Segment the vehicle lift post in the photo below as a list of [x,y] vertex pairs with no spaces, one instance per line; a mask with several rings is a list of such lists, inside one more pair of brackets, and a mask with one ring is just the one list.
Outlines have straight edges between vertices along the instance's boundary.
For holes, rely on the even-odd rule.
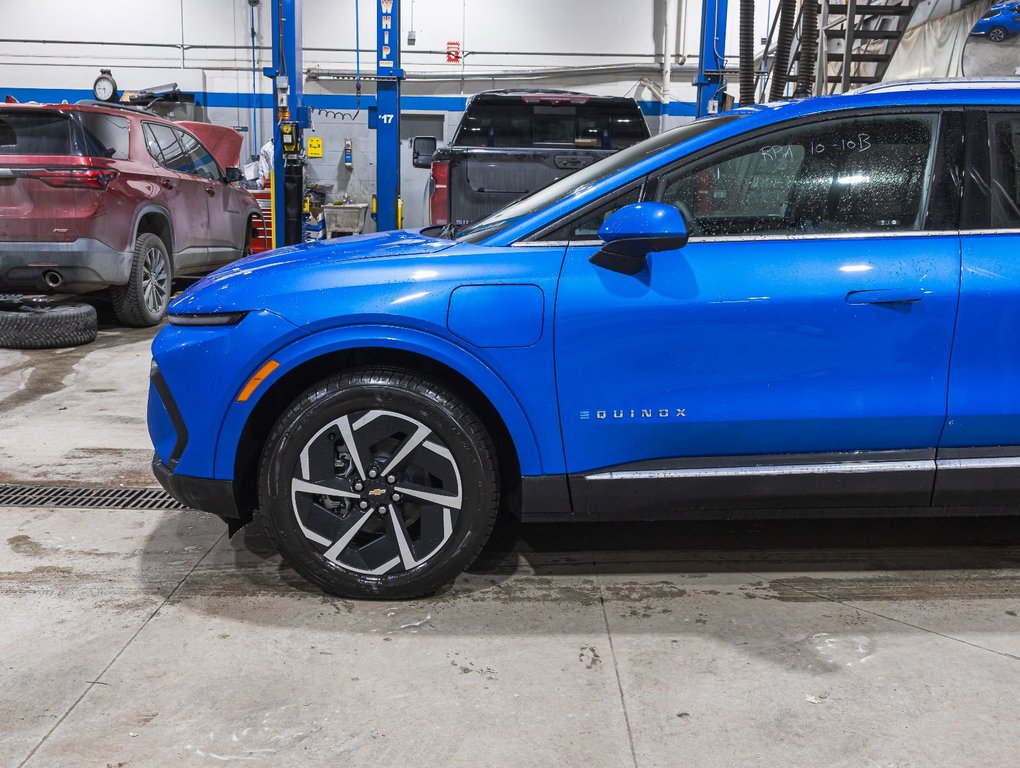
[[398,199],[400,192],[400,83],[404,73],[400,66],[400,0],[378,0],[377,29],[377,106],[374,127],[370,115],[370,128],[376,127],[376,196],[377,202],[376,225],[378,231],[395,230],[398,226]]
[[[724,84],[725,52],[725,40],[728,4],[728,0],[702,0],[702,25],[697,76],[693,83],[697,88],[697,118],[719,111],[717,99]],[[712,102],[716,102],[714,109]]]
[[304,166],[301,136],[301,129],[309,127],[307,110],[303,106],[302,0],[271,0],[273,66],[263,69],[264,76],[273,78],[274,107],[273,222],[276,245],[290,245],[302,242],[303,216]]

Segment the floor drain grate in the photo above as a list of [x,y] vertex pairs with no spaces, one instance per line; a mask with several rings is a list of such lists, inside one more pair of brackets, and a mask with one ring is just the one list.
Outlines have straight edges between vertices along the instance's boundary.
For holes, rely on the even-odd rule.
[[145,488],[73,487],[0,484],[0,506],[25,507],[43,507],[144,510],[175,510],[185,508],[162,490]]

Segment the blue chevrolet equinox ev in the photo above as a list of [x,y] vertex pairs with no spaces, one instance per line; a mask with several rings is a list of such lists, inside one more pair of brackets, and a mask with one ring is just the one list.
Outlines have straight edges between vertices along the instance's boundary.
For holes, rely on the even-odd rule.
[[878,85],[849,94],[742,109],[687,124],[621,151],[459,231],[394,231],[278,249],[238,261],[195,284],[170,305],[170,323],[154,341],[148,413],[156,477],[178,501],[225,518],[232,531],[257,516],[292,567],[327,591],[346,596],[409,597],[435,591],[468,566],[481,550],[501,509],[535,520],[622,520],[786,512],[875,515],[1020,501],[1020,83],[985,80]]

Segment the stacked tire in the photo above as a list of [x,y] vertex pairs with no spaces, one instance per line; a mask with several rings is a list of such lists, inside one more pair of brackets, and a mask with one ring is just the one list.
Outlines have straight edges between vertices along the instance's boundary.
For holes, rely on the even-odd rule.
[[95,308],[91,305],[77,302],[67,302],[44,297],[26,297],[15,294],[0,295],[0,348],[17,349],[48,349],[78,346],[94,341],[97,335],[97,316]]

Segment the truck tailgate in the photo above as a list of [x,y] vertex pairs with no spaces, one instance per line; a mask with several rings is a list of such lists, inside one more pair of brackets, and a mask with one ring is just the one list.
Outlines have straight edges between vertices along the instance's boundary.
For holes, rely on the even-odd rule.
[[450,155],[451,222],[458,224],[469,223],[546,186],[602,158],[614,153],[610,150],[547,149],[493,150],[486,148],[451,148]]

